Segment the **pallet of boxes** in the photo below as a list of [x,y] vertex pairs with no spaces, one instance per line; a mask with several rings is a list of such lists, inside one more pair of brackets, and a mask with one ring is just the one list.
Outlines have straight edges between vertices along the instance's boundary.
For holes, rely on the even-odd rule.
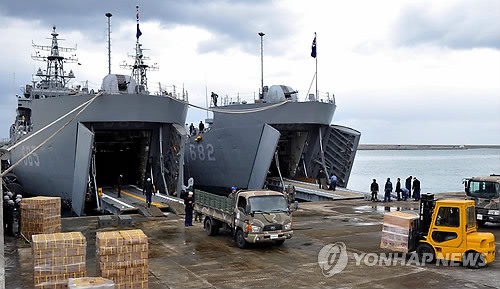
[[55,289],[62,289],[67,288],[69,278],[80,278],[86,276],[86,239],[81,232],[72,232],[68,233],[39,234],[32,236],[32,247],[34,282],[34,289],[41,289],[50,288]]
[[21,214],[21,233],[27,240],[31,240],[33,235],[55,233],[61,232],[61,201],[59,197],[43,197],[38,197],[28,198],[22,199],[20,204]]
[[380,248],[385,248],[397,252],[407,253],[414,250],[414,243],[415,233],[417,229],[418,215],[408,212],[389,212],[384,215],[384,221],[380,246]]
[[123,231],[118,231],[98,232],[96,238],[96,242],[98,269],[99,276],[114,281],[116,289],[143,288],[148,288],[148,241],[147,237],[142,230],[127,230]]

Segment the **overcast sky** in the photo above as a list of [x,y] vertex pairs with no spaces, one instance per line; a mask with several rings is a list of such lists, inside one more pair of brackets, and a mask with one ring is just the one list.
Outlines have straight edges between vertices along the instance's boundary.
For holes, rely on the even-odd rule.
[[[158,84],[184,86],[193,104],[205,105],[205,89],[231,97],[242,96],[252,98],[260,86],[260,39],[257,33],[264,32],[264,85],[282,84],[289,85],[305,96],[314,74],[315,63],[310,54],[314,32],[318,32],[318,90],[335,94],[338,109],[332,122],[354,128],[362,132],[361,144],[500,144],[500,0],[450,1],[375,1],[365,0],[341,1],[187,0],[181,1],[149,0],[139,1],[142,35],[140,39],[152,63],[157,62],[161,70],[148,73],[150,90],[157,90]],[[67,66],[65,70],[73,69],[77,77],[73,84],[88,79],[90,88],[99,88],[102,79],[107,73],[106,12],[112,12],[112,72],[130,74],[119,66],[133,50],[135,41],[135,0],[84,1],[65,1],[45,0],[41,1],[0,1],[0,34],[3,39],[0,51],[2,58],[0,69],[0,138],[8,136],[8,128],[15,118],[16,101],[15,94],[20,94],[19,87],[30,82],[32,76],[43,63],[32,61],[32,43],[48,45],[52,25],[56,25],[62,39],[60,46],[76,47],[80,66]],[[190,108],[187,122],[196,122],[206,117],[205,112]]]

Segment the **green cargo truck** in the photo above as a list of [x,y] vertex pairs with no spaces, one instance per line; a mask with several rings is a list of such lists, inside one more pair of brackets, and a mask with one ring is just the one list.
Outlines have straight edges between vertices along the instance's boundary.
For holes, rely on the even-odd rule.
[[278,245],[282,244],[293,236],[292,225],[292,215],[287,200],[283,194],[273,191],[266,190],[262,191],[240,191],[231,194],[227,197],[213,194],[198,190],[194,190],[195,201],[194,210],[204,215],[204,228],[209,236],[217,234],[221,228],[226,229],[231,231],[238,247],[243,248],[247,247],[248,243],[273,242]]

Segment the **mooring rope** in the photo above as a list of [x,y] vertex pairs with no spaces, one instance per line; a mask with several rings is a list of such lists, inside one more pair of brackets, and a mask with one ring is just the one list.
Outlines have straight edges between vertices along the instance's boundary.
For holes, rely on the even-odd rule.
[[258,108],[246,109],[239,109],[231,110],[227,109],[207,108],[203,107],[193,104],[182,101],[170,96],[167,97],[171,98],[171,99],[181,103],[186,104],[189,106],[203,110],[220,113],[233,114],[238,114],[253,113],[263,111],[277,107],[278,107],[285,104],[289,102],[288,100],[274,104],[267,106]]
[[0,174],[0,177],[3,177],[11,171],[30,156],[51,140],[65,128],[84,111],[85,111],[92,102],[99,96],[103,94],[103,92],[99,92],[92,98],[88,101],[79,106],[55,121],[49,124],[29,137],[14,145],[8,148],[9,151],[26,141],[38,133],[44,130],[53,125],[60,120],[75,111],[79,108],[83,106],[83,108],[62,126],[50,136],[41,143],[31,151],[6,170]]

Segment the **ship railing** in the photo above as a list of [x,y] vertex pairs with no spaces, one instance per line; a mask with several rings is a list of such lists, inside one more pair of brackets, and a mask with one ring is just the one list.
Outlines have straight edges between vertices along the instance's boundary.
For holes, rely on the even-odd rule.
[[[256,92],[252,92],[250,93],[238,93],[235,95],[224,95],[223,97],[219,96],[217,105],[223,106],[239,104],[256,103],[262,102],[259,98],[259,94]],[[335,97],[333,93],[325,92],[320,91],[317,98],[314,93],[309,95],[297,93],[296,98],[288,100],[295,102],[316,102],[331,103],[335,104]],[[209,92],[208,98],[210,108],[215,106]]]
[[174,84],[172,85],[163,85],[160,83],[158,83],[158,90],[152,94],[159,96],[164,96],[173,97],[173,98],[187,102],[189,102],[189,98],[188,91],[184,89],[184,86],[179,86]]

